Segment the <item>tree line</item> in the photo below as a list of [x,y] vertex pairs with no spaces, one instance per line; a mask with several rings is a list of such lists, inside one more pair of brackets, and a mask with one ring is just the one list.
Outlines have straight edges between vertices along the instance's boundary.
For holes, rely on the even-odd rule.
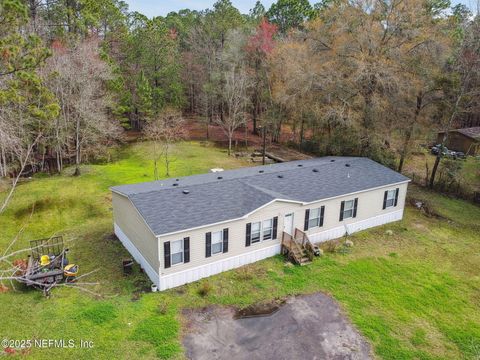
[[[0,0],[0,176],[15,175],[24,169],[61,171],[65,162],[78,165],[84,161],[108,156],[108,149],[122,137],[122,129],[142,130],[153,139],[175,141],[176,128],[185,127],[179,112],[188,113],[205,126],[205,135],[208,139],[208,125],[216,124],[223,130],[231,151],[234,132],[251,121],[254,133],[261,133],[272,141],[279,141],[281,134],[287,132],[292,145],[315,154],[368,156],[401,171],[416,143],[428,141],[434,131],[448,129],[472,118],[480,103],[480,20],[463,5],[450,6],[449,0],[324,0],[313,6],[306,0],[278,0],[268,10],[258,1],[248,14],[241,14],[229,0],[217,0],[211,9],[196,11],[187,9],[152,18],[130,11],[122,0]],[[441,159],[440,155],[429,176],[432,187]]]

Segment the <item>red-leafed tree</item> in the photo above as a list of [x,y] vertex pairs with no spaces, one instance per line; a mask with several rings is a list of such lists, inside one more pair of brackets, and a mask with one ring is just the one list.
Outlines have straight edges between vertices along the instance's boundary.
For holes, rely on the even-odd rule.
[[266,19],[263,19],[256,29],[254,34],[248,40],[246,47],[247,57],[249,61],[251,75],[253,82],[251,97],[251,113],[253,121],[253,132],[257,134],[257,122],[259,117],[265,110],[266,104],[270,96],[267,68],[267,61],[268,57],[275,47],[275,36],[277,33],[277,26],[268,22]]
[[253,54],[260,57],[265,57],[270,54],[273,50],[275,43],[274,37],[277,32],[277,26],[270,23],[264,18],[258,26],[254,34],[249,38],[246,50],[249,54]]

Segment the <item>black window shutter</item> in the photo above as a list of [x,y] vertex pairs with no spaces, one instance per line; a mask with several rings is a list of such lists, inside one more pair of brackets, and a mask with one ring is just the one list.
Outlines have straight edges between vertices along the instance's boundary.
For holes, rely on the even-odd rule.
[[396,207],[398,202],[399,188],[396,188],[395,197],[394,206]]
[[251,223],[247,223],[246,226],[246,245],[247,247],[251,245]]
[[319,226],[322,227],[323,225],[324,220],[324,216],[325,206],[322,206],[320,212],[320,222]]
[[358,198],[355,198],[354,202],[353,217],[354,218],[356,217],[357,213]]
[[165,242],[164,245],[164,267],[166,268],[170,268],[171,264],[170,253],[170,242]]
[[343,221],[344,211],[345,201],[342,201],[341,203],[340,216],[339,221]]
[[207,232],[206,235],[206,257],[211,257],[211,232]]
[[226,229],[223,229],[223,253],[229,252],[228,251],[228,235],[229,233],[228,228],[224,228]]
[[278,221],[278,217],[274,217],[273,220],[273,232],[272,239],[277,239],[277,233]]
[[388,189],[386,192],[385,190],[383,204],[383,209],[386,209],[386,205],[388,193]]
[[190,260],[190,239],[189,237],[185,237],[183,240],[184,250],[184,263],[188,263]]
[[310,209],[306,209],[305,212],[304,229],[304,231],[307,231],[309,227],[309,217]]

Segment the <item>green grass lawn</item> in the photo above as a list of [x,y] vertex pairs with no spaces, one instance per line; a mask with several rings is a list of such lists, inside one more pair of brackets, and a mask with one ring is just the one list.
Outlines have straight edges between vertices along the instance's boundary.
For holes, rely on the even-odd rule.
[[[36,359],[68,358],[91,359],[183,358],[180,340],[182,332],[182,308],[214,304],[244,306],[290,295],[323,291],[330,294],[338,301],[351,320],[371,343],[377,356],[386,359],[480,359],[480,207],[411,187],[410,196],[426,202],[437,215],[429,217],[413,207],[408,207],[403,221],[359,233],[351,237],[356,245],[348,252],[329,252],[309,266],[287,266],[280,256],[161,293],[138,295],[149,283],[144,275],[137,273],[129,277],[122,276],[121,259],[129,256],[118,241],[112,239],[112,221],[109,186],[151,180],[153,173],[149,143],[139,143],[115,152],[113,163],[84,166],[81,177],[71,177],[69,168],[61,176],[37,177],[19,186],[7,212],[0,216],[0,251],[25,226],[16,248],[27,247],[28,240],[60,233],[70,242],[71,260],[81,265],[82,272],[101,269],[89,279],[101,282],[94,290],[103,296],[99,298],[71,289],[56,289],[48,300],[39,291],[21,289],[0,294],[0,337],[14,339],[69,339],[94,341],[94,349],[34,349],[25,352]],[[171,176],[183,176],[207,171],[213,167],[231,168],[249,165],[244,161],[226,157],[226,151],[192,142],[177,144]],[[199,291],[207,285],[212,288],[205,297]],[[393,230],[393,235],[386,234],[386,230]]]

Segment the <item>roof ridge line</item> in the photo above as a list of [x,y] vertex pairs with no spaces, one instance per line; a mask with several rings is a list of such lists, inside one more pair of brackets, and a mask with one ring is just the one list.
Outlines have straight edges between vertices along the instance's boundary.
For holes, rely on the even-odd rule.
[[272,197],[277,198],[279,194],[280,195],[284,196],[283,194],[275,192],[276,191],[271,191],[262,187],[257,185],[251,184],[245,181],[241,181],[244,179],[237,179],[239,182],[253,189],[260,191],[269,196],[274,196]]

